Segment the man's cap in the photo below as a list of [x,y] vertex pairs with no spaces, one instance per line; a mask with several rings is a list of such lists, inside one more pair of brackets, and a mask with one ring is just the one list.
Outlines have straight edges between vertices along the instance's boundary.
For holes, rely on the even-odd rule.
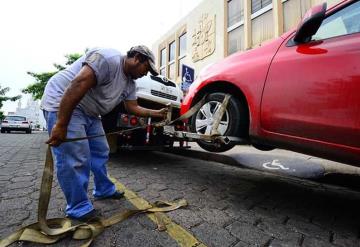
[[159,73],[157,71],[155,64],[155,57],[151,50],[147,47],[144,45],[139,45],[131,48],[130,51],[135,51],[147,57],[150,67],[150,73],[155,76],[157,76]]

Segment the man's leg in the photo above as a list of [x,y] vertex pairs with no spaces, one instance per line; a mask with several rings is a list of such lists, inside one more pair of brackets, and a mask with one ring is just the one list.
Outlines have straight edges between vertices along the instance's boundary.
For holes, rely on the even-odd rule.
[[[67,203],[66,212],[67,215],[73,218],[78,218],[85,215],[93,210],[93,206],[88,198],[87,193],[90,170],[90,154],[89,145],[87,140],[64,143],[57,147],[52,147],[52,151],[57,170],[57,177],[61,188],[65,195]],[[75,109],[68,126],[67,138],[81,137],[86,136],[85,128],[86,120],[81,112],[76,110]],[[47,122],[49,134],[50,133],[57,119],[57,112],[45,112],[45,118]]]
[[[107,175],[106,163],[108,162],[109,156],[109,147],[107,141],[105,137],[99,137],[95,138],[89,139],[89,143],[91,156],[91,170],[94,175],[94,189],[93,193],[94,197],[103,198],[108,197],[113,195],[116,191],[115,185],[111,182]],[[101,121],[93,118],[89,127],[87,131],[88,136],[95,135],[99,135],[104,134],[104,132]]]

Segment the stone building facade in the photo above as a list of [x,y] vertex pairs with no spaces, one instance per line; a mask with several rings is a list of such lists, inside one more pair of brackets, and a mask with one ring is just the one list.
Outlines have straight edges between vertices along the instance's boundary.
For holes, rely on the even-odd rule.
[[[263,42],[279,36],[288,31],[296,27],[302,17],[309,8],[324,1],[319,0],[204,0],[186,16],[176,24],[158,40],[153,44],[152,49],[157,56],[157,62],[160,73],[165,76],[179,83],[182,81],[182,64],[189,66],[195,70],[195,77],[202,68],[219,60],[235,52],[251,49],[261,45]],[[339,0],[327,0],[328,8],[339,2]]]

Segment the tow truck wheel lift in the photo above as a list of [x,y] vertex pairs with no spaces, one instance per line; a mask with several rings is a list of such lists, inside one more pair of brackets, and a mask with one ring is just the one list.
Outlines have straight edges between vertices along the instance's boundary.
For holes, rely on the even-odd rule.
[[[223,116],[225,112],[229,101],[231,97],[231,94],[226,94],[222,103],[219,108],[215,113],[214,121],[210,135],[201,134],[190,132],[182,131],[178,131],[174,130],[173,126],[171,126],[171,122],[169,124],[164,126],[164,134],[169,136],[175,140],[173,141],[182,141],[191,142],[201,140],[213,143],[216,145],[233,143],[240,144],[248,144],[247,140],[239,137],[231,136],[222,136],[218,130],[218,127]],[[178,121],[181,117],[181,120],[188,118],[197,112],[200,108],[205,102],[206,96],[201,100],[185,114],[178,119],[173,121],[172,122]],[[168,116],[166,121],[170,121],[168,120],[171,119],[171,106],[169,106]]]
[[[216,112],[214,117],[214,121],[211,132],[209,135],[190,132],[184,130],[186,126],[181,126],[182,130],[175,130],[176,123],[187,119],[197,112],[206,101],[206,95],[186,113],[174,120],[170,120],[172,119],[173,106],[170,104],[167,105],[168,109],[167,117],[164,121],[153,123],[151,122],[151,118],[148,118],[147,124],[141,127],[142,129],[146,129],[146,138],[145,145],[137,147],[129,145],[120,147],[120,149],[131,150],[157,150],[157,151],[165,149],[186,149],[190,148],[187,142],[195,142],[199,140],[205,141],[217,145],[227,144],[231,143],[236,144],[249,144],[248,140],[239,137],[231,136],[222,136],[218,130],[218,127],[227,107],[229,101],[232,95],[227,94],[219,108]],[[166,136],[171,141],[171,145],[150,145],[150,138],[156,138],[157,135],[155,129],[158,128],[163,128],[162,135]],[[110,146],[117,145],[116,142],[110,142]],[[179,146],[174,146],[175,141],[179,143]]]

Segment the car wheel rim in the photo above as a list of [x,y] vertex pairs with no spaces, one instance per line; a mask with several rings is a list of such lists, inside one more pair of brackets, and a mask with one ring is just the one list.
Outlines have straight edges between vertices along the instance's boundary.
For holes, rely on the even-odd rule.
[[[217,111],[219,111],[221,104],[220,102],[216,101],[209,101],[201,107],[199,111],[197,113],[195,123],[196,132],[199,134],[203,134],[210,135],[211,133],[212,127],[215,120],[216,115]],[[219,125],[218,129],[221,135],[224,135],[229,125],[229,117],[228,110],[226,110],[219,124]]]

